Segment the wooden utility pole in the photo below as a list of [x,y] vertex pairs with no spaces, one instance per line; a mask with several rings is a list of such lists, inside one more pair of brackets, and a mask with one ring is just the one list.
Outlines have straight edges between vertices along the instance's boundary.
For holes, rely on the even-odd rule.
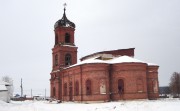
[[46,88],[45,90],[45,100],[46,98]]
[[20,85],[21,89],[21,98],[23,95],[23,90],[22,81],[22,77],[21,80],[21,87]]

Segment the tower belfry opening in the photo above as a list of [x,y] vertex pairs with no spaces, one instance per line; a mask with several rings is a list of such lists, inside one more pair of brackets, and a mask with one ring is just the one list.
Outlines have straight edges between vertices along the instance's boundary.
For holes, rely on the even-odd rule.
[[65,36],[65,43],[70,43],[70,34],[66,33]]

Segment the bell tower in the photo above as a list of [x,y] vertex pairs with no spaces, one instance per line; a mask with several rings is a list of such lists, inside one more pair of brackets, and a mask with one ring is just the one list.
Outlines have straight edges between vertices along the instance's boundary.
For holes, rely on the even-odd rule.
[[77,63],[77,49],[78,49],[75,45],[74,40],[75,24],[66,18],[66,4],[64,4],[64,12],[62,18],[55,23],[54,28],[54,36],[55,40],[54,42],[54,46],[52,49],[52,71],[50,74],[51,76],[50,81],[50,85],[51,91],[50,93],[52,98],[57,98],[55,99],[61,100],[62,98],[62,73],[63,69],[69,66]]
[[66,14],[66,3],[64,6],[64,12],[62,18],[55,23],[54,27],[54,31],[55,39],[54,46],[52,50],[52,60],[52,71],[60,70],[64,68],[77,63],[77,47],[75,45],[74,40],[75,24],[69,20],[67,19]]

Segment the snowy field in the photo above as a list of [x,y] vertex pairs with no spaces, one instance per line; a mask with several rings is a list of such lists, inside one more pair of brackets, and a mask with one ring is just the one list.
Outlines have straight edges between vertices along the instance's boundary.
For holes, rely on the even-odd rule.
[[0,111],[180,111],[180,100],[178,99],[162,99],[160,100],[142,100],[124,101],[115,102],[99,103],[95,103],[87,104],[79,103],[67,102],[58,104],[54,102],[55,103],[50,103],[46,101],[22,101],[24,102],[16,101],[11,101],[11,103],[7,103],[0,101]]

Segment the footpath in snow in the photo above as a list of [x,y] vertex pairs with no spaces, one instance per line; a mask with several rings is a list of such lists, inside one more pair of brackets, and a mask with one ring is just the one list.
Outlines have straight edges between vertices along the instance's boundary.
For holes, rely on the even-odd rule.
[[142,100],[124,101],[113,102],[101,103],[90,103],[92,104],[79,103],[67,102],[56,104],[58,103],[50,103],[47,101],[11,101],[11,103],[6,103],[2,101],[0,101],[0,111],[180,111],[180,100],[178,99],[162,99],[158,100]]

